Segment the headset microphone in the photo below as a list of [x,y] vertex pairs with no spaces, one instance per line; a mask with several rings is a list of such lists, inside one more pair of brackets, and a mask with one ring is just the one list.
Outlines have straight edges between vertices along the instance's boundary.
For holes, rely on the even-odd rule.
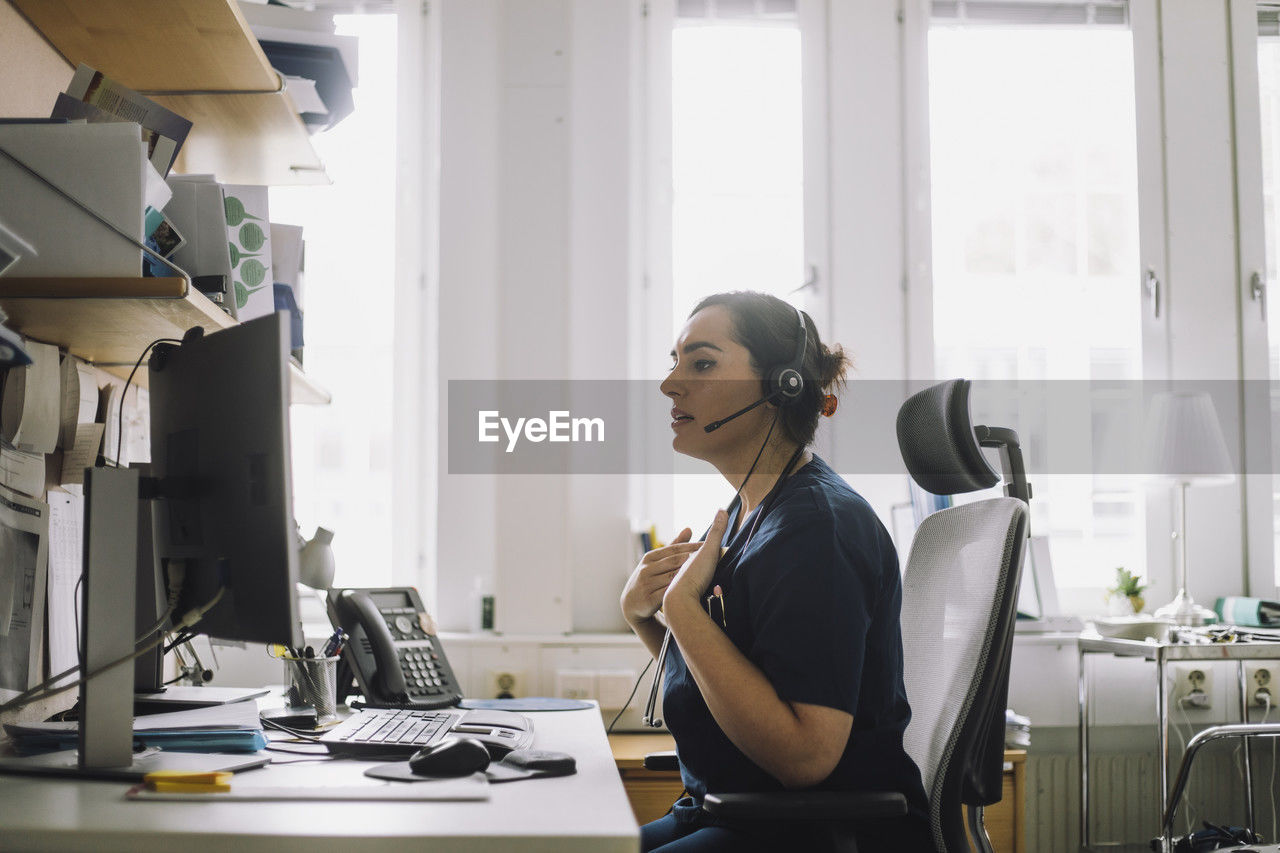
[[710,433],[738,417],[765,403],[772,399],[772,395],[764,397],[733,414],[722,419],[713,422],[704,427],[705,433]]

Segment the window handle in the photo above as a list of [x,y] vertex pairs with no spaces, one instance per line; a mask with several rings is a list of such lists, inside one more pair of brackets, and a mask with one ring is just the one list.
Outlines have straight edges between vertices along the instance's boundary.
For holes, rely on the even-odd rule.
[[811,263],[807,265],[807,276],[803,283],[788,293],[790,295],[812,288],[816,290],[816,286],[819,280],[819,274],[817,265]]
[[1252,275],[1250,281],[1250,293],[1253,301],[1260,303],[1261,315],[1261,319],[1265,324],[1268,320],[1267,297],[1267,286],[1262,276],[1259,272],[1255,271]]
[[1154,312],[1153,315],[1156,320],[1160,317],[1160,295],[1161,283],[1153,268],[1148,267],[1144,279],[1143,286],[1145,294],[1152,299]]

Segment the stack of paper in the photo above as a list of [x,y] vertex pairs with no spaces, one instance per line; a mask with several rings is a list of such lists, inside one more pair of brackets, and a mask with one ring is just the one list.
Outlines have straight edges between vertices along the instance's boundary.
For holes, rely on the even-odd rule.
[[[268,745],[258,717],[256,702],[237,702],[224,705],[136,717],[134,721],[134,741],[146,747],[189,752],[256,752]],[[76,748],[78,740],[78,723],[73,721],[18,724],[5,724],[4,728],[12,739],[16,751],[21,755]]]

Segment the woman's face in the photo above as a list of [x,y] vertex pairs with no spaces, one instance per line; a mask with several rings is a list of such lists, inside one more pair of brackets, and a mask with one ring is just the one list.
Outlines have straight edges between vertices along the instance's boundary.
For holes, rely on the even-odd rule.
[[691,317],[679,334],[672,353],[673,365],[669,374],[660,386],[661,392],[672,400],[671,427],[674,433],[673,450],[707,461],[729,460],[748,446],[755,453],[777,410],[770,404],[761,405],[709,434],[704,430],[708,424],[723,419],[760,399],[762,390],[760,374],[752,367],[749,351],[734,340],[732,315],[725,306],[714,305],[706,308]]

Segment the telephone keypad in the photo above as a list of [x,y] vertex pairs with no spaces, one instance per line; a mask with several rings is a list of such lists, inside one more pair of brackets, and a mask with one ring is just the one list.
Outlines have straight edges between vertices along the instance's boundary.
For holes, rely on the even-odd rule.
[[439,696],[444,693],[444,674],[439,663],[439,655],[428,647],[400,647],[396,652],[405,676],[406,687],[411,697]]

